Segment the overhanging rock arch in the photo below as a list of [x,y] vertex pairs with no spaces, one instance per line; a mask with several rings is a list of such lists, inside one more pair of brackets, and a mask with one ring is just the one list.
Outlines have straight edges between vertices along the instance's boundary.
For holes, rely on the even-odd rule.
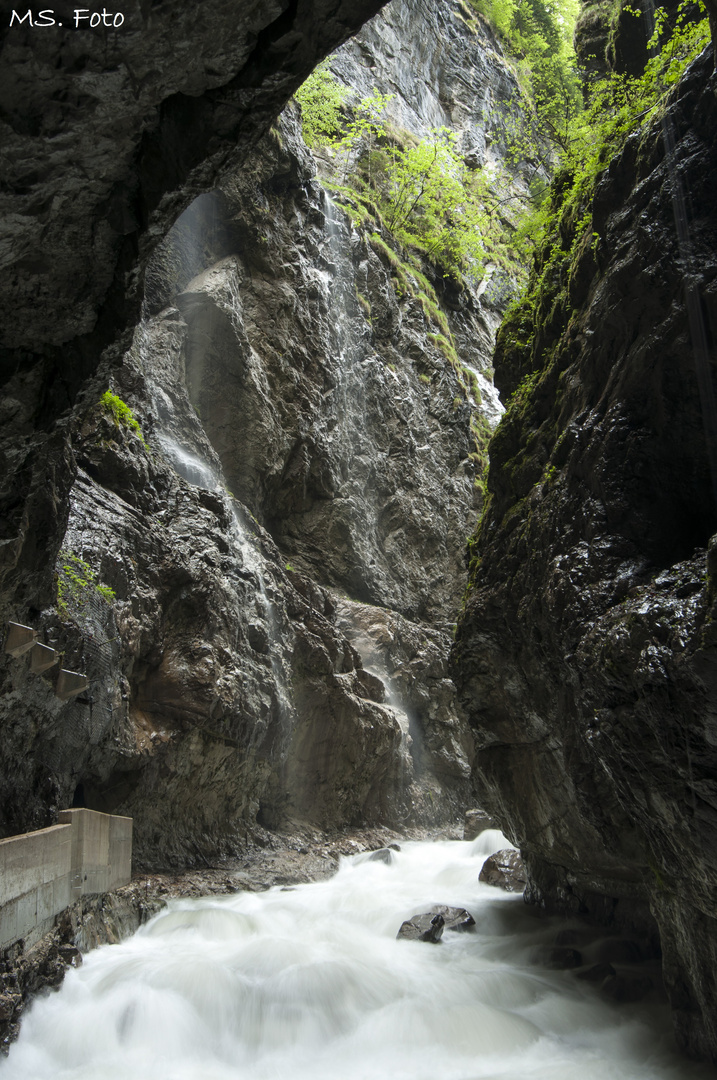
[[121,29],[74,29],[69,6],[64,21],[58,8],[57,26],[5,24],[0,31],[0,98],[3,102],[5,170],[8,183],[0,201],[9,260],[0,314],[0,378],[14,406],[2,435],[7,438],[6,478],[0,498],[6,545],[0,575],[0,610],[10,618],[18,606],[37,610],[48,600],[54,552],[36,544],[37,533],[60,537],[73,473],[72,454],[55,422],[73,404],[84,380],[92,375],[103,352],[121,354],[141,311],[144,269],[153,248],[192,199],[212,186],[223,167],[236,167],[314,65],[380,9],[384,0],[266,0],[238,5],[231,0],[208,0],[200,8],[174,0],[158,5],[138,0],[126,5]]

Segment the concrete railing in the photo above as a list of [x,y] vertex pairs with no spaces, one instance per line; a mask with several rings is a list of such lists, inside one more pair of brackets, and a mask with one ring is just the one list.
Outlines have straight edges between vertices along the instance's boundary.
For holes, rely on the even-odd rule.
[[74,809],[60,812],[60,824],[41,830],[0,840],[0,950],[21,939],[30,945],[50,929],[55,917],[83,894],[106,892],[130,881],[131,873],[132,818],[102,814],[84,809]]

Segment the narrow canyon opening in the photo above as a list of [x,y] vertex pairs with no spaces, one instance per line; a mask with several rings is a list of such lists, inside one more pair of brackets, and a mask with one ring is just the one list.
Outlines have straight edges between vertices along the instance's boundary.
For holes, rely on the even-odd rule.
[[[3,334],[0,598],[6,645],[0,665],[0,1036],[10,1077],[399,1075],[415,1079],[566,1075],[700,1078],[717,1059],[715,865],[715,436],[714,341],[717,328],[716,95],[708,12],[693,0],[658,8],[571,0],[318,0],[237,5],[207,0],[196,19],[168,0],[127,10],[122,28],[97,35],[14,17],[3,30],[0,64],[9,169],[4,213],[9,270]],[[403,920],[421,921],[418,941],[394,940]],[[470,912],[471,925],[451,926],[452,910]]]

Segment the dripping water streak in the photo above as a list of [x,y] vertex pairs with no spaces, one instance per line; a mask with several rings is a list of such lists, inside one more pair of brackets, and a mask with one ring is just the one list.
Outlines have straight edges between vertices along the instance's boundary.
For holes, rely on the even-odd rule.
[[[281,620],[275,604],[270,597],[266,585],[266,563],[251,539],[233,498],[227,493],[220,467],[215,467],[201,453],[189,450],[170,434],[164,425],[157,434],[163,450],[174,469],[188,484],[222,494],[223,502],[230,507],[232,523],[231,535],[243,567],[250,572],[256,583],[258,605],[268,638],[270,663],[274,685],[274,699],[282,728],[291,710],[287,678],[282,659]],[[159,386],[150,384],[160,421],[175,411],[169,399]],[[140,355],[151,349],[150,320],[144,320],[137,329],[136,340]]]
[[167,436],[160,436],[160,440],[176,472],[192,486],[200,487],[210,490],[216,490],[218,486],[218,477],[210,465],[183,447],[175,440]]

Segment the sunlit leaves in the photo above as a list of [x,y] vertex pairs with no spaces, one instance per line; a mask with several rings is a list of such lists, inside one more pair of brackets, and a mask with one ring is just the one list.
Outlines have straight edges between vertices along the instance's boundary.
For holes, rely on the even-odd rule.
[[328,67],[328,63],[324,61],[317,67],[296,92],[295,96],[302,108],[302,132],[306,144],[311,147],[317,147],[338,136],[341,129],[341,109],[347,92],[336,79]]

